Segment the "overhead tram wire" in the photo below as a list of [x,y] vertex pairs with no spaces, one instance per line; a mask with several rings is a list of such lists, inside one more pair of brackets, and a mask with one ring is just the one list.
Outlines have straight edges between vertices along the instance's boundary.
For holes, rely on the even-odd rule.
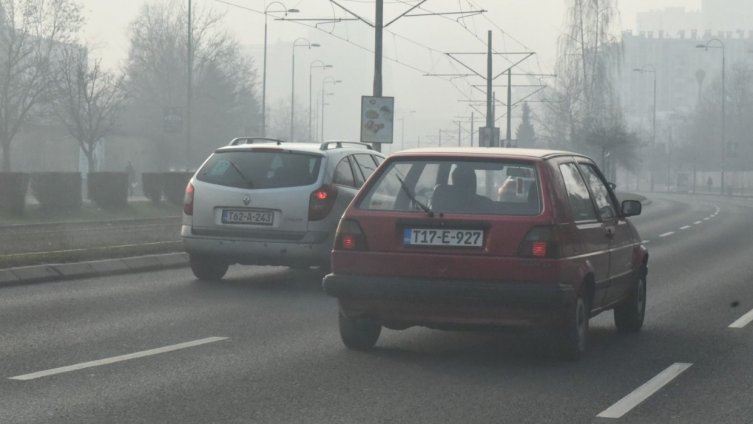
[[[393,31],[385,29],[385,31],[398,38],[425,49],[431,53],[437,53],[438,59],[436,62],[431,61],[431,70],[427,71],[418,67],[391,57],[387,55],[383,55],[384,59],[419,73],[423,75],[432,73],[434,69],[443,58],[452,66],[452,61],[448,59],[444,53],[419,42],[398,34]],[[333,31],[327,31],[315,25],[306,24],[304,21],[291,19],[277,18],[277,20],[286,21],[321,32],[369,53],[374,54],[373,49],[366,47],[354,42],[349,39],[335,33],[333,24]],[[265,13],[260,10],[226,0],[213,0],[216,2],[262,15]],[[437,77],[440,79],[447,82],[463,97],[469,100],[473,100],[457,85],[453,78],[449,78]],[[407,3],[399,0],[395,3]],[[342,19],[333,17],[333,20]],[[346,30],[350,29],[346,24]]]

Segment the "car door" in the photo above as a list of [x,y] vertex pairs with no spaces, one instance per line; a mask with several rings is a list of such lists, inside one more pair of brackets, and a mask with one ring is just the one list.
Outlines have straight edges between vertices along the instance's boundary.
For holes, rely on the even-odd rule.
[[609,253],[610,240],[605,234],[605,229],[595,208],[595,202],[582,174],[575,162],[566,162],[559,165],[560,170],[566,190],[574,227],[574,239],[580,240],[580,246],[576,246],[572,254],[576,257],[587,260],[593,271],[595,283],[595,290],[592,307],[598,308],[603,306],[609,286],[609,268],[610,264]]
[[620,300],[624,296],[632,277],[632,246],[629,226],[626,220],[620,216],[616,199],[602,174],[594,164],[589,162],[580,164],[585,179],[592,193],[603,228],[605,237],[609,240],[609,286],[606,296],[605,303],[610,304]]

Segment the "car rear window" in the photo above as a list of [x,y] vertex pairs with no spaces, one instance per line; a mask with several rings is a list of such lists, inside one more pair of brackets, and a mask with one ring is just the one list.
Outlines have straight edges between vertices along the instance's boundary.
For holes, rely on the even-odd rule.
[[541,206],[538,174],[534,164],[529,162],[456,160],[446,159],[405,159],[392,160],[381,173],[379,178],[367,188],[364,196],[359,204],[360,208],[372,210],[401,211],[427,211],[449,213],[514,215],[538,215],[541,211]]
[[318,155],[280,150],[281,151],[229,151],[217,152],[211,156],[198,173],[196,178],[201,181],[214,184],[233,187],[258,189],[292,187],[311,185],[318,180],[322,157]]

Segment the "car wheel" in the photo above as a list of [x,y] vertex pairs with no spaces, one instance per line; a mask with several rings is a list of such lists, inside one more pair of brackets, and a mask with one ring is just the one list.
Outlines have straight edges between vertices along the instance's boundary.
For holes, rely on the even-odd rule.
[[636,282],[627,299],[614,309],[614,320],[618,331],[625,333],[638,332],[642,327],[644,321],[646,305],[646,277],[644,271],[643,275],[636,279]]
[[354,319],[346,317],[341,310],[339,313],[339,328],[342,341],[347,348],[357,350],[369,350],[374,347],[381,333],[381,325],[373,320],[363,319]]
[[586,352],[588,336],[590,311],[587,297],[581,291],[573,304],[569,306],[565,316],[565,327],[561,337],[561,351],[563,358],[570,360],[579,360]]
[[227,272],[229,265],[226,263],[221,262],[215,259],[190,255],[189,260],[191,269],[196,278],[203,281],[216,281],[221,279]]

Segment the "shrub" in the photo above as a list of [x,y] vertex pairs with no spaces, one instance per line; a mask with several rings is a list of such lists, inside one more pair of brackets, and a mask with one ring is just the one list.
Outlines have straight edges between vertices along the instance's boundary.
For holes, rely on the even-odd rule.
[[0,175],[0,210],[15,215],[22,215],[25,207],[25,199],[29,182],[29,174],[13,172],[2,172]]
[[184,196],[186,187],[193,174],[192,172],[168,172],[162,174],[163,184],[163,192],[167,200],[171,203],[178,205],[183,203]]
[[89,172],[87,180],[88,197],[100,207],[104,209],[115,209],[127,207],[128,189],[128,174],[125,172]]
[[154,203],[158,203],[161,201],[163,190],[163,182],[162,173],[144,172],[142,175],[142,188],[144,195]]
[[82,202],[82,193],[81,174],[77,172],[44,172],[31,174],[31,189],[33,194],[40,204],[41,209],[47,212],[67,211],[80,209]]

